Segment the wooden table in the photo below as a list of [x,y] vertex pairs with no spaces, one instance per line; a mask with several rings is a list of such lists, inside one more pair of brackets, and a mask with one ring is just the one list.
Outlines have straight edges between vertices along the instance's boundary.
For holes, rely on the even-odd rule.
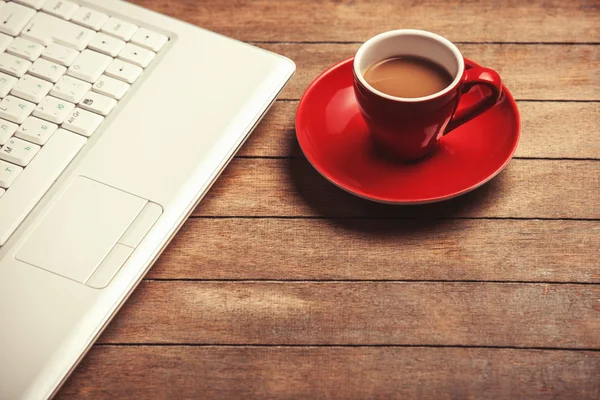
[[[600,4],[597,0],[461,1],[317,1],[134,0],[140,4],[209,29],[287,55],[297,63],[297,73],[275,106],[62,390],[60,399],[239,399],[262,398],[308,399],[401,398],[456,399],[528,398],[600,399]],[[380,31],[408,27],[432,30],[456,42],[464,55],[498,71],[516,99],[522,116],[522,139],[515,158],[504,172],[476,192],[442,204],[407,208],[377,205],[349,196],[322,179],[301,155],[293,133],[297,101],[311,80],[330,65],[353,54],[362,42]]]

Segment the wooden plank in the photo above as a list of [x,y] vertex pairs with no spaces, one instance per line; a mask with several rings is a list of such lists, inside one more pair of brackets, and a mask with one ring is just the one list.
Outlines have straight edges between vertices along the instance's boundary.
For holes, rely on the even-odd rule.
[[407,1],[377,0],[344,2],[332,0],[324,1],[314,0],[306,1],[284,0],[275,2],[268,0],[249,1],[195,0],[164,1],[158,0],[133,0],[133,2],[211,30],[246,41],[356,41],[361,42],[378,33],[389,30],[417,26],[443,35],[454,41],[567,42],[600,42],[600,8],[598,2],[593,0],[578,0],[567,2],[559,0],[535,0],[526,2],[504,1],[493,2],[481,1],[463,1],[452,4],[442,0]]
[[600,393],[600,353],[585,351],[543,351],[502,349],[430,348],[336,348],[320,347],[298,348],[264,347],[112,347],[94,347],[58,395],[56,399],[130,399],[133,393],[140,399],[273,399],[385,399],[389,398],[474,399],[494,398],[511,399],[597,399]]
[[600,222],[584,221],[494,220],[384,220],[342,219],[338,220],[238,219],[190,219],[147,277],[157,279],[225,279],[364,280],[453,280],[575,282],[600,282],[600,263],[597,256],[600,245]]
[[[562,158],[600,158],[600,141],[596,139],[600,134],[600,103],[531,102],[527,101],[519,101],[518,105],[522,121],[522,136],[516,153],[516,157]],[[301,152],[296,145],[295,138],[295,115],[298,105],[298,101],[282,101],[276,103],[241,150],[239,155],[246,156],[301,156]]]
[[390,217],[394,216],[417,217],[507,217],[530,218],[600,218],[600,204],[597,197],[600,192],[600,163],[592,161],[512,160],[506,170],[478,190],[446,202],[421,206],[401,207],[374,203],[360,199],[337,188],[318,174],[304,158],[290,159],[234,159],[193,214],[197,216],[349,216]]
[[600,348],[600,285],[582,285],[469,283],[345,282],[229,282],[147,281],[143,282],[98,342],[105,343],[248,344],[339,345],[431,345],[546,347],[556,348]]
[[[506,85],[516,99],[555,100],[600,100],[600,46],[592,45],[546,45],[534,44],[528,45],[506,44],[464,44],[458,46],[465,57],[470,58],[482,65],[497,70]],[[297,63],[297,71],[295,76],[281,94],[281,99],[299,99],[311,81],[330,66],[346,58],[353,56],[360,44],[261,44],[260,47],[285,55]]]

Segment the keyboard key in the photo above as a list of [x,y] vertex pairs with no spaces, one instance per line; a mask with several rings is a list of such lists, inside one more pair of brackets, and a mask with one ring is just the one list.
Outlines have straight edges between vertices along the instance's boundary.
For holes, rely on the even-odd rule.
[[40,149],[40,146],[35,145],[17,138],[13,137],[0,149],[0,159],[23,167],[27,166]]
[[91,50],[84,50],[77,58],[69,68],[67,73],[71,76],[81,79],[88,82],[93,83],[100,77],[112,60],[110,57]]
[[74,104],[51,96],[46,96],[35,109],[32,115],[57,124],[61,124],[66,118],[75,106]]
[[6,51],[12,54],[26,59],[30,61],[35,61],[41,55],[44,50],[44,46],[41,45],[20,37],[16,37],[11,43]]
[[84,136],[89,137],[95,132],[104,119],[102,116],[76,107],[62,125],[62,128],[75,132]]
[[93,29],[97,31],[101,29],[103,25],[107,22],[109,18],[107,15],[95,10],[90,9],[86,7],[80,7],[71,18],[72,21],[89,28]]
[[22,139],[38,145],[44,145],[55,131],[58,129],[58,125],[43,120],[35,117],[28,117],[25,121],[17,130],[15,136]]
[[104,32],[126,41],[129,41],[137,30],[138,28],[137,26],[131,23],[123,21],[113,17],[111,17],[103,26],[101,29]]
[[39,11],[21,34],[23,37],[47,46],[53,41],[73,48],[80,51],[85,48],[96,33],[92,30],[54,16]]
[[37,10],[41,9],[42,5],[44,4],[46,0],[14,0],[17,2],[22,4],[36,9]]
[[8,47],[13,40],[13,37],[0,33],[0,52],[4,52]]
[[55,181],[84,145],[87,139],[81,136],[65,130],[58,129],[29,165],[20,175],[0,200],[0,246],[4,245],[10,236]]
[[0,188],[0,198],[7,192],[5,191],[7,190]]
[[18,79],[12,76],[2,73],[0,73],[0,97],[4,97],[10,92],[13,87],[18,81]]
[[0,161],[0,187],[3,188],[8,189],[18,176],[23,170],[23,168],[13,164],[4,161]]
[[24,60],[20,58],[3,52],[0,56],[0,71],[15,76],[19,78],[23,76],[31,66],[32,64],[30,61]]
[[140,46],[156,52],[160,51],[161,49],[168,40],[168,37],[151,31],[145,28],[139,28],[136,32],[131,39],[131,42]]
[[47,47],[42,54],[42,57],[59,64],[67,67],[71,65],[80,53],[76,50],[56,43],[51,43]]
[[154,57],[155,53],[151,51],[129,43],[128,42],[118,55],[119,58],[126,61],[144,68],[148,66]]
[[32,112],[35,108],[35,104],[29,102],[9,95],[3,99],[0,103],[0,118],[19,124],[23,122]]
[[2,120],[0,120],[0,146],[4,145],[16,131],[18,127],[18,125],[8,121]]
[[12,89],[11,94],[34,103],[39,103],[48,93],[52,89],[52,84],[48,82],[30,75],[24,75]]
[[36,13],[33,9],[14,3],[10,2],[0,8],[0,32],[12,36],[17,36],[23,29],[29,21],[33,18]]
[[78,103],[83,97],[90,89],[92,85],[91,84],[69,76],[63,76],[54,86],[50,92],[51,95],[58,98],[74,103]]
[[58,17],[68,20],[73,16],[79,7],[78,5],[70,1],[62,0],[46,0],[42,8],[42,10]]
[[120,100],[130,88],[130,85],[122,81],[109,77],[103,74],[96,82],[93,86],[92,90],[103,95],[111,97],[117,100]]
[[130,84],[134,82],[140,76],[143,71],[141,67],[131,64],[121,60],[116,59],[109,65],[105,72],[105,74],[114,78],[121,80]]
[[104,116],[108,115],[117,103],[117,100],[89,91],[79,103],[79,107],[100,114]]
[[94,37],[89,44],[89,48],[108,55],[112,57],[116,57],[123,48],[125,46],[125,42],[121,40],[111,36],[101,33],[97,33]]
[[56,83],[64,74],[67,70],[67,68],[63,66],[49,61],[44,59],[37,59],[29,69],[29,73],[33,75],[52,82]]

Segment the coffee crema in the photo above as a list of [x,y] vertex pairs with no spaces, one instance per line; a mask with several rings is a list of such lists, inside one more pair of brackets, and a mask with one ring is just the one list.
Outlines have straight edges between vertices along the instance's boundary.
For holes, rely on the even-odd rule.
[[410,98],[417,98],[431,95],[443,90],[451,84],[454,79],[446,69],[434,62],[420,57],[412,56],[396,56],[375,63],[368,68],[364,74],[364,78],[372,87],[381,92],[395,97]]

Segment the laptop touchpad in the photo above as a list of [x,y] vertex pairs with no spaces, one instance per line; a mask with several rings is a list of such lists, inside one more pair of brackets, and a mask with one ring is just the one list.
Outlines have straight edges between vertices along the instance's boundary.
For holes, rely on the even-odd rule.
[[78,177],[71,185],[31,234],[16,255],[16,259],[83,283],[85,283],[110,252],[119,239],[136,218],[136,217],[149,201],[84,177]]

